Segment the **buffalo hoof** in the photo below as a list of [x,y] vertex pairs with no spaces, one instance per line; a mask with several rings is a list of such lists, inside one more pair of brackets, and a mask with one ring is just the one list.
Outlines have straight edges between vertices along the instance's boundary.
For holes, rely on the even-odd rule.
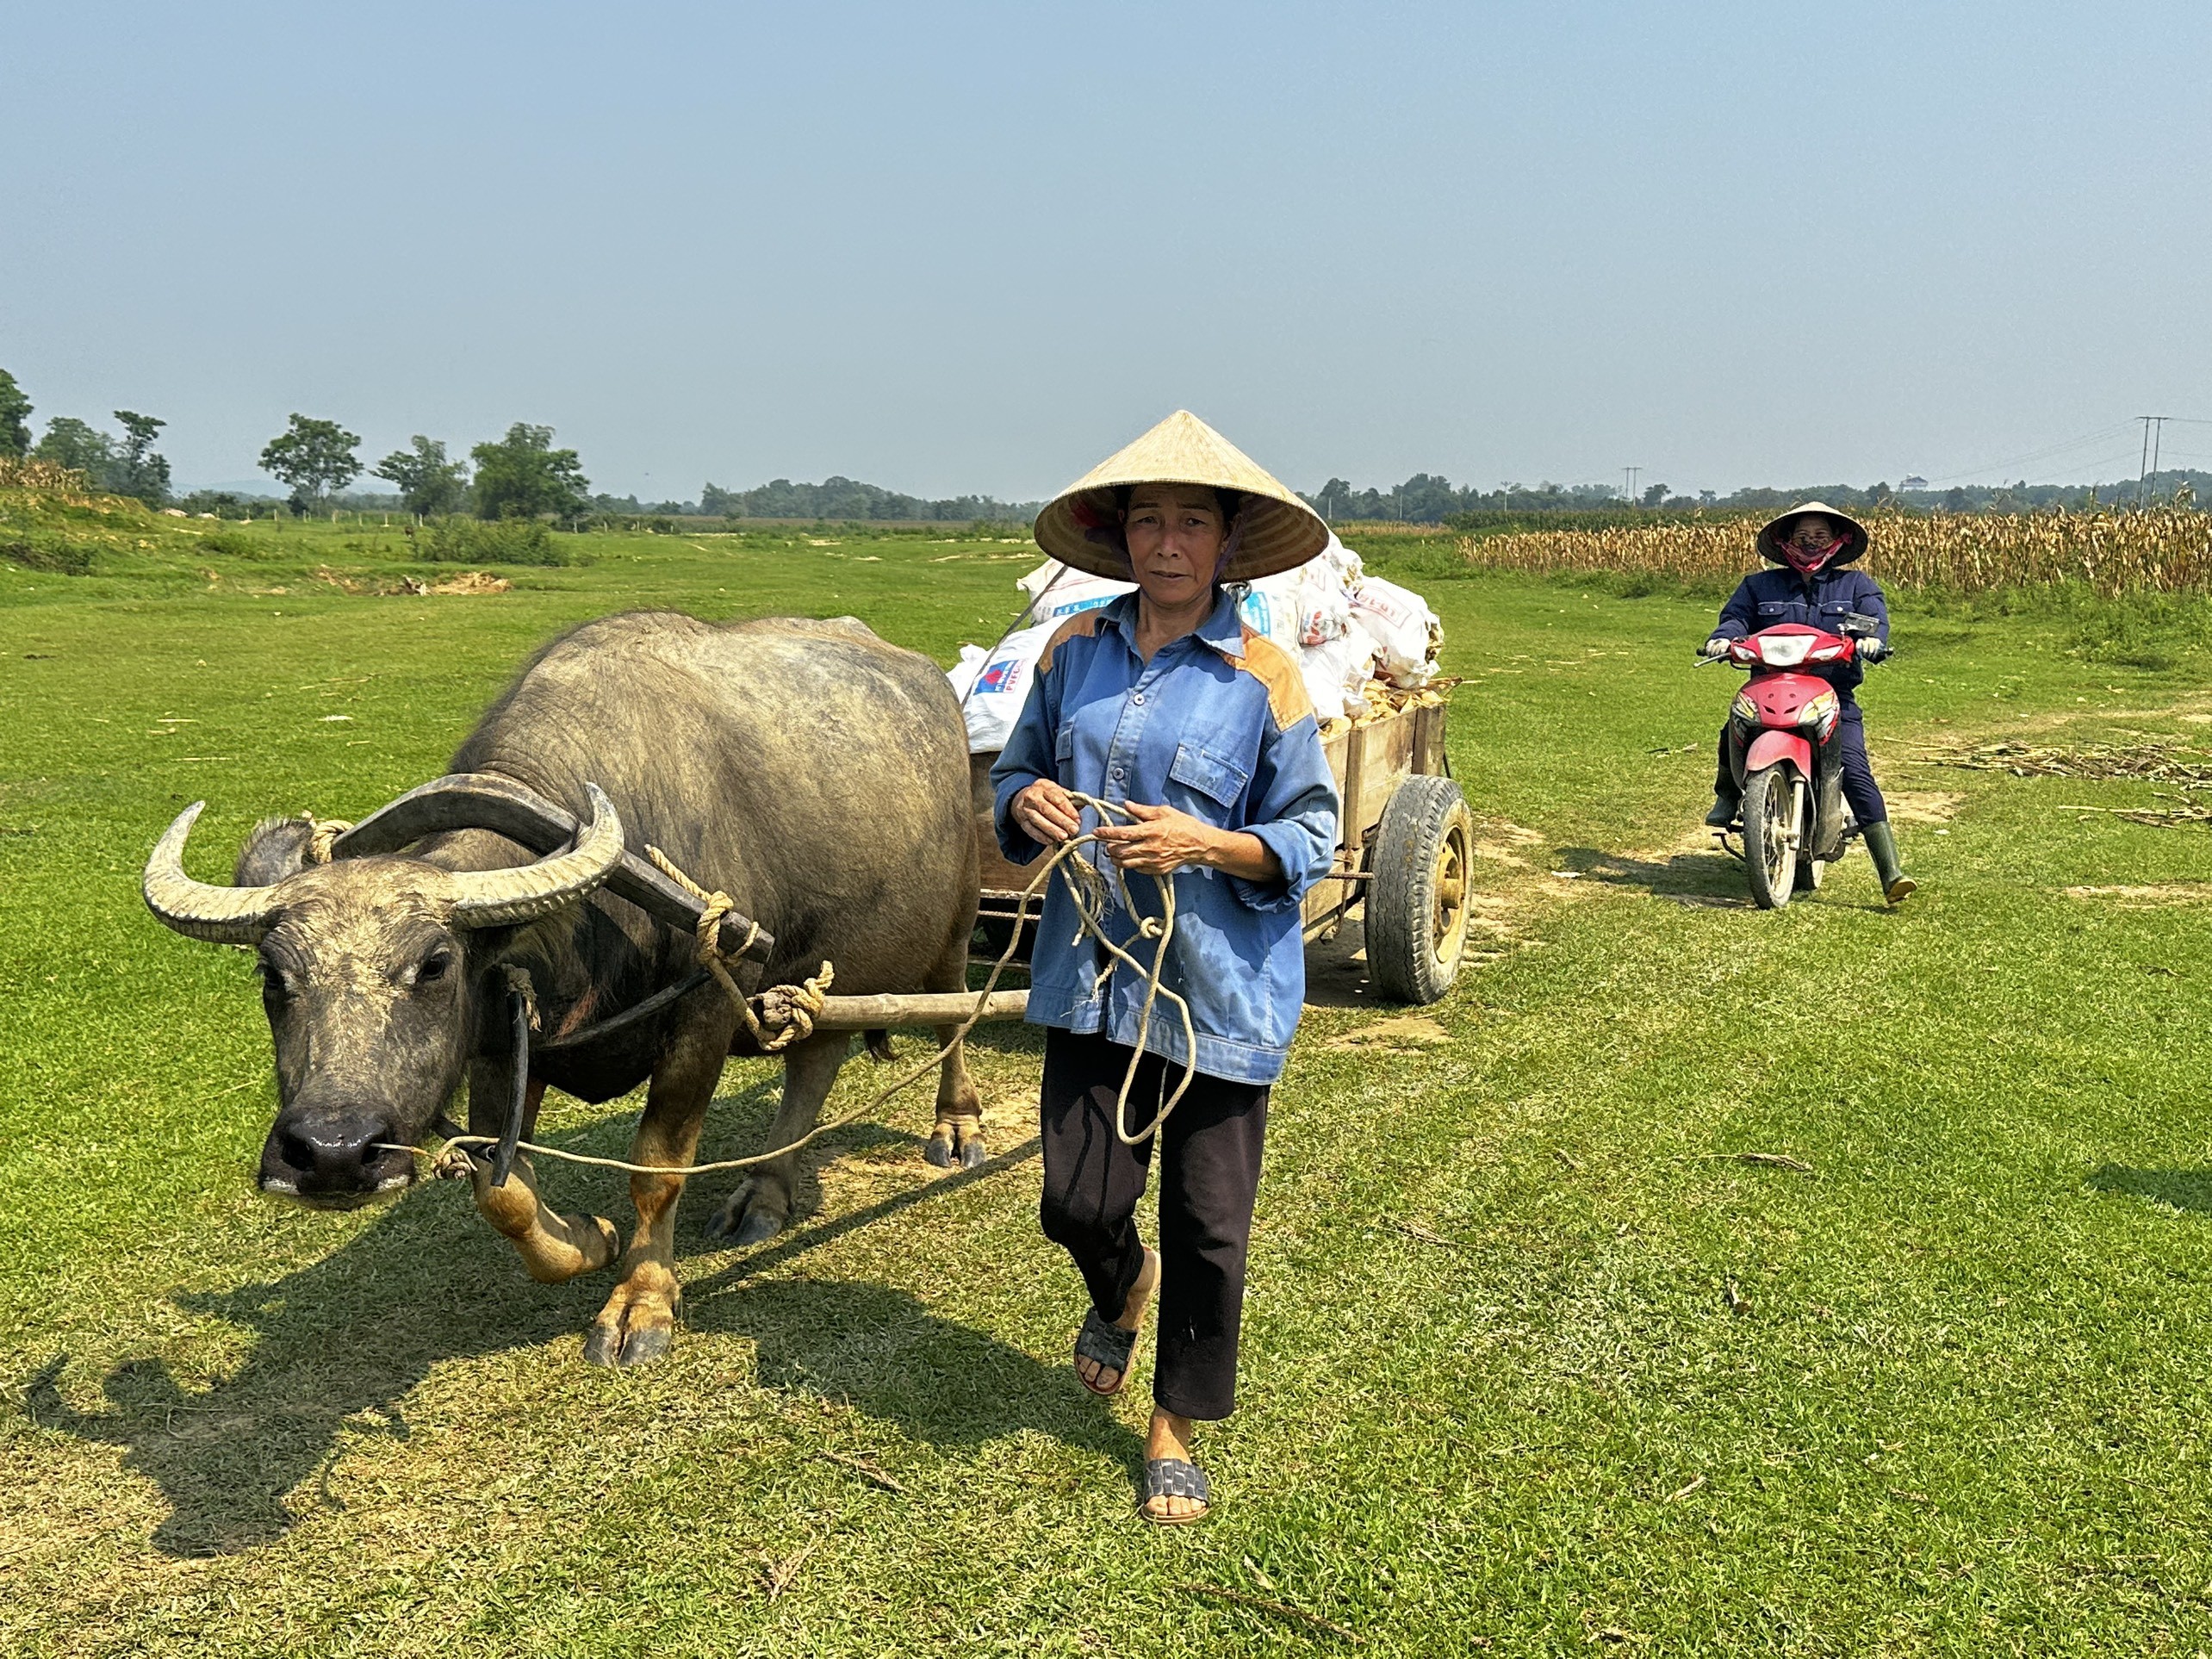
[[972,1169],[987,1161],[989,1155],[982,1137],[979,1122],[973,1120],[941,1120],[934,1128],[924,1151],[925,1161],[943,1170],[957,1167]]
[[705,1229],[709,1239],[739,1246],[747,1246],[767,1241],[783,1230],[786,1217],[770,1208],[758,1185],[749,1181],[735,1191],[711,1216]]
[[604,1313],[586,1334],[582,1355],[589,1364],[632,1369],[662,1358],[672,1350],[674,1333],[673,1318],[656,1318],[642,1307],[632,1306],[622,1317],[612,1317]]

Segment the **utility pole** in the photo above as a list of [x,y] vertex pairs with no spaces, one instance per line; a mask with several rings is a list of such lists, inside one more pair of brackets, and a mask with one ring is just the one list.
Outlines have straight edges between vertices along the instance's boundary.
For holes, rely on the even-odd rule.
[[2147,503],[2148,481],[2156,475],[2159,467],[2159,449],[2162,443],[2162,427],[2168,416],[2147,415],[2138,417],[2144,424],[2141,464],[2139,473],[2139,487],[2136,504],[2139,508]]

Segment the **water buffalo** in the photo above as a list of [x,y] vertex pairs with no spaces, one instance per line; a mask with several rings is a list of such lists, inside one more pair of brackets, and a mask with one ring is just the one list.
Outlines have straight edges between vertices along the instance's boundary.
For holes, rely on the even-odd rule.
[[[144,893],[156,917],[187,935],[257,949],[281,1098],[258,1171],[261,1188],[320,1209],[347,1209],[402,1190],[417,1177],[413,1155],[465,1080],[470,1132],[497,1134],[515,1085],[503,993],[515,968],[527,973],[545,1033],[575,1032],[681,980],[695,966],[696,941],[602,887],[624,848],[654,845],[774,935],[762,981],[794,982],[832,960],[840,995],[961,990],[979,885],[963,723],[941,672],[848,618],[711,624],[682,614],[639,612],[585,624],[541,650],[455,755],[453,770],[513,780],[582,821],[573,847],[544,856],[482,827],[440,831],[393,853],[310,863],[310,825],[298,819],[263,824],[244,848],[231,886],[192,881],[181,860],[196,806],[178,817],[148,861]],[[476,1164],[475,1203],[542,1283],[616,1264],[620,1279],[589,1330],[584,1352],[593,1363],[632,1365],[668,1351],[680,1298],[671,1246],[681,1177],[632,1177],[638,1224],[625,1249],[610,1221],[544,1205],[525,1156],[500,1187]],[[531,1060],[526,1118],[547,1084],[597,1103],[650,1080],[630,1162],[688,1165],[727,1055],[757,1051],[724,991],[710,980],[654,1019]],[[770,1146],[786,1145],[814,1125],[850,1042],[833,1031],[791,1046]],[[747,1244],[774,1235],[791,1213],[792,1159],[760,1167],[717,1212],[709,1232]],[[957,1047],[941,1065],[931,1162],[981,1161],[979,1102]]]

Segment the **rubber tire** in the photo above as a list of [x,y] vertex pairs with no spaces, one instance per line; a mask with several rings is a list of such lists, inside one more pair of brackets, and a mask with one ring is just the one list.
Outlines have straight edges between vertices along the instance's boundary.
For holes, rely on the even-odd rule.
[[1793,894],[1795,874],[1795,856],[1793,853],[1781,867],[1770,869],[1764,849],[1774,817],[1789,813],[1794,803],[1793,772],[1786,767],[1776,765],[1761,768],[1746,777],[1742,816],[1745,860],[1753,899],[1762,909],[1778,909],[1787,905]]
[[[1395,1003],[1425,1006],[1443,997],[1454,981],[1463,954],[1469,916],[1474,825],[1458,784],[1445,776],[1415,775],[1403,780],[1391,793],[1380,819],[1370,867],[1371,874],[1364,904],[1364,930],[1370,979],[1378,996]],[[1439,867],[1453,851],[1461,873],[1457,918],[1442,941],[1437,938],[1439,892]]]
[[1801,893],[1817,892],[1822,885],[1826,861],[1801,854],[1798,860],[1793,885],[1795,892]]

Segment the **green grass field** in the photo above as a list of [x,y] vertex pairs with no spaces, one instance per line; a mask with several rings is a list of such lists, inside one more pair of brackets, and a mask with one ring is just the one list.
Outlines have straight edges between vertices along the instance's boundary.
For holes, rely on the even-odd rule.
[[[165,933],[135,894],[145,851],[183,803],[208,797],[196,869],[216,879],[252,819],[275,810],[357,817],[432,774],[528,649],[568,623],[642,604],[721,615],[850,612],[942,662],[1010,616],[1024,545],[836,531],[586,539],[588,564],[511,570],[512,592],[470,597],[377,593],[412,571],[395,535],[311,526],[206,556],[174,523],[121,538],[83,577],[0,565],[0,960],[9,1064],[0,1072],[0,1648],[48,1654],[882,1655],[915,1653],[2201,1653],[2212,1650],[2212,1173],[2206,1119],[2212,839],[2061,807],[2153,805],[2156,786],[1910,765],[1930,744],[2212,742],[2212,682],[2198,654],[2112,662],[2078,605],[1901,606],[1898,658],[1867,689],[1873,752],[1923,895],[1892,915],[1856,852],[1815,901],[1760,914],[1696,828],[1730,679],[1688,667],[1712,601],[1457,573],[1442,543],[1377,537],[1373,562],[1426,591],[1446,624],[1453,764],[1483,827],[1482,950],[1426,1028],[1385,1027],[1338,953],[1276,1101],[1253,1262],[1240,1413],[1202,1440],[1219,1509],[1203,1527],[1159,1532],[1133,1514],[1148,1367],[1110,1407],[1081,1391],[1066,1364],[1081,1290],[1035,1226],[1035,1041],[1002,1026],[976,1044],[998,1159],[949,1177],[923,1164],[927,1090],[827,1142],[794,1232],[752,1253],[708,1249],[698,1232],[724,1182],[698,1182],[678,1223],[689,1322],[669,1360],[635,1374],[589,1369],[578,1350],[606,1281],[536,1287],[451,1184],[344,1218],[276,1208],[248,1185],[275,1097],[248,959]],[[774,1103],[774,1067],[730,1067],[705,1155],[757,1148]],[[548,1099],[549,1134],[579,1150],[619,1153],[634,1109]],[[625,1217],[615,1177],[556,1165],[554,1200]]]

